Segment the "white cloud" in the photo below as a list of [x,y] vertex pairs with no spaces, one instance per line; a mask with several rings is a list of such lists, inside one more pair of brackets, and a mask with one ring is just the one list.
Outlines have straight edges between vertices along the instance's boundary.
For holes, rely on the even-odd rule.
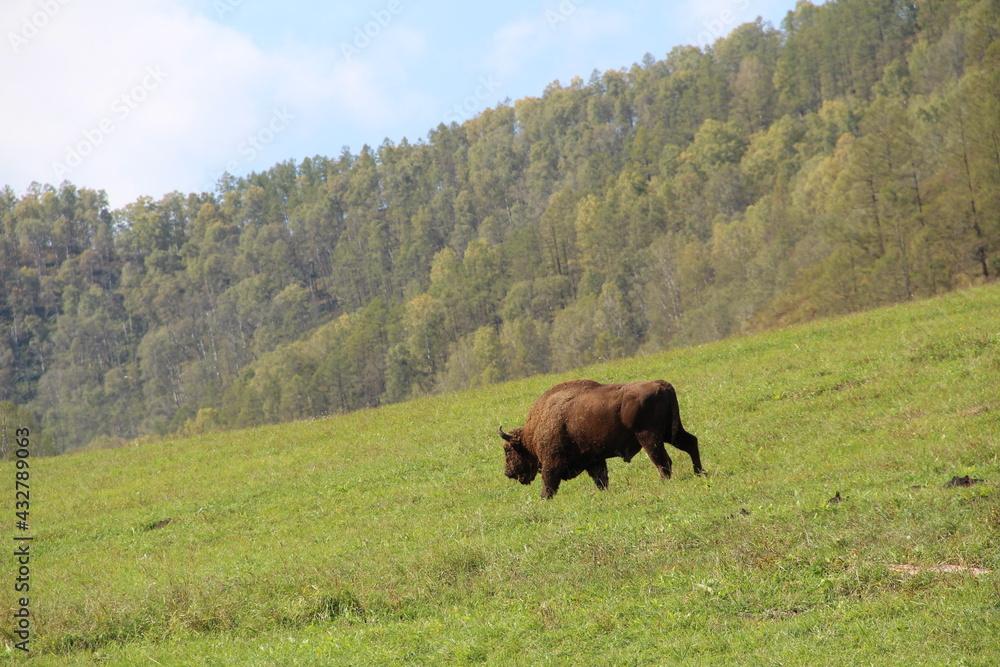
[[599,39],[624,35],[627,28],[627,20],[621,12],[613,10],[602,11],[592,7],[582,7],[573,17],[568,26],[575,44],[583,46]]
[[170,0],[135,3],[101,0],[14,0],[0,10],[4,41],[0,46],[0,78],[8,96],[0,110],[0,186],[7,183],[20,193],[32,180],[57,185],[65,178],[80,186],[107,190],[113,206],[121,206],[144,194],[157,198],[171,189],[184,192],[211,189],[222,170],[235,164],[238,173],[263,169],[281,160],[315,154],[317,128],[345,122],[372,126],[434,103],[406,89],[406,65],[419,59],[427,45],[421,33],[390,25],[349,62],[334,47],[261,50],[249,37],[211,19],[191,13]]
[[627,22],[623,14],[614,9],[604,10],[586,6],[570,0],[565,0],[546,9],[539,15],[510,22],[496,31],[493,36],[493,45],[484,60],[484,67],[502,78],[506,78],[527,68],[536,66],[542,55],[556,56],[554,61],[578,64],[587,60],[586,55],[596,42],[610,38],[619,38],[625,33]]
[[[390,27],[378,36],[378,41],[350,59],[338,56],[332,64],[330,73],[326,78],[325,93],[355,119],[358,124],[374,130],[396,120],[403,114],[411,113],[414,107],[425,107],[430,101],[411,87],[413,63],[423,55],[426,49],[426,41],[422,33],[404,28]],[[299,91],[309,90],[310,84],[299,87]]]
[[545,19],[541,16],[528,19],[521,19],[507,24],[496,31],[493,36],[493,44],[484,61],[486,68],[501,77],[507,77],[520,69],[548,47],[552,41],[552,31],[546,24]]

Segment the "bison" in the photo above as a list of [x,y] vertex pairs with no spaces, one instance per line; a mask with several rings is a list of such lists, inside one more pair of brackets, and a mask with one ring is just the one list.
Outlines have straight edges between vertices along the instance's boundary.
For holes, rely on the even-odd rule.
[[592,477],[598,489],[603,490],[608,486],[607,458],[621,457],[626,463],[643,448],[664,479],[671,477],[672,462],[664,447],[665,441],[690,455],[696,474],[703,474],[697,438],[682,427],[675,390],[669,383],[661,380],[644,382],[603,384],[590,380],[575,380],[557,384],[537,399],[529,411],[524,426],[506,433],[499,427],[505,451],[505,475],[526,485],[531,483],[540,470],[543,484],[542,499],[555,495],[561,481],[574,478],[584,471]]

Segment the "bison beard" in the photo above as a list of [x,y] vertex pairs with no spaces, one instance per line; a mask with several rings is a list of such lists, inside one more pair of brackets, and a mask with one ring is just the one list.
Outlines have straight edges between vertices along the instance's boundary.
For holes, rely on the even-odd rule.
[[542,498],[549,498],[556,493],[561,481],[571,479],[586,471],[601,491],[608,486],[607,459],[620,456],[626,463],[643,448],[665,480],[671,476],[672,462],[664,447],[665,441],[690,455],[696,475],[704,473],[700,459],[697,438],[683,429],[676,394],[672,386],[664,380],[603,385],[591,380],[575,380],[556,385],[543,394],[530,409],[524,426],[506,433],[500,428],[499,432],[504,441],[506,476],[527,485],[541,472],[543,485]]

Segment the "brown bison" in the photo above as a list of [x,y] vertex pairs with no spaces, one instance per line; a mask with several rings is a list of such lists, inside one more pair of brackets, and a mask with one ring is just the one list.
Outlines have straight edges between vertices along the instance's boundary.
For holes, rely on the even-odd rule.
[[543,483],[542,498],[549,498],[556,493],[561,481],[571,479],[586,471],[601,491],[608,486],[607,459],[620,456],[626,463],[643,448],[664,479],[671,477],[672,462],[664,447],[665,441],[690,455],[696,474],[703,474],[697,438],[683,429],[675,389],[663,380],[645,382],[601,384],[591,380],[574,380],[555,385],[535,401],[528,414],[525,425],[505,434],[501,425],[499,432],[504,441],[506,476],[527,485],[531,483],[540,469]]

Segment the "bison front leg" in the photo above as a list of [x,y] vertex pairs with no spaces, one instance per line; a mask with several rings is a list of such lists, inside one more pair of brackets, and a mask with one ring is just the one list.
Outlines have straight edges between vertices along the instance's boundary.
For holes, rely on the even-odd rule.
[[541,495],[542,499],[547,499],[552,497],[557,491],[561,481],[561,476],[558,470],[551,468],[544,468],[541,472],[543,486]]
[[663,480],[670,478],[672,473],[672,462],[666,451],[663,443],[659,441],[651,433],[642,433],[637,436],[640,443],[652,462],[658,469]]
[[608,488],[608,471],[606,461],[602,461],[598,464],[596,464],[587,469],[588,474],[593,478],[596,486],[599,490],[604,490]]

